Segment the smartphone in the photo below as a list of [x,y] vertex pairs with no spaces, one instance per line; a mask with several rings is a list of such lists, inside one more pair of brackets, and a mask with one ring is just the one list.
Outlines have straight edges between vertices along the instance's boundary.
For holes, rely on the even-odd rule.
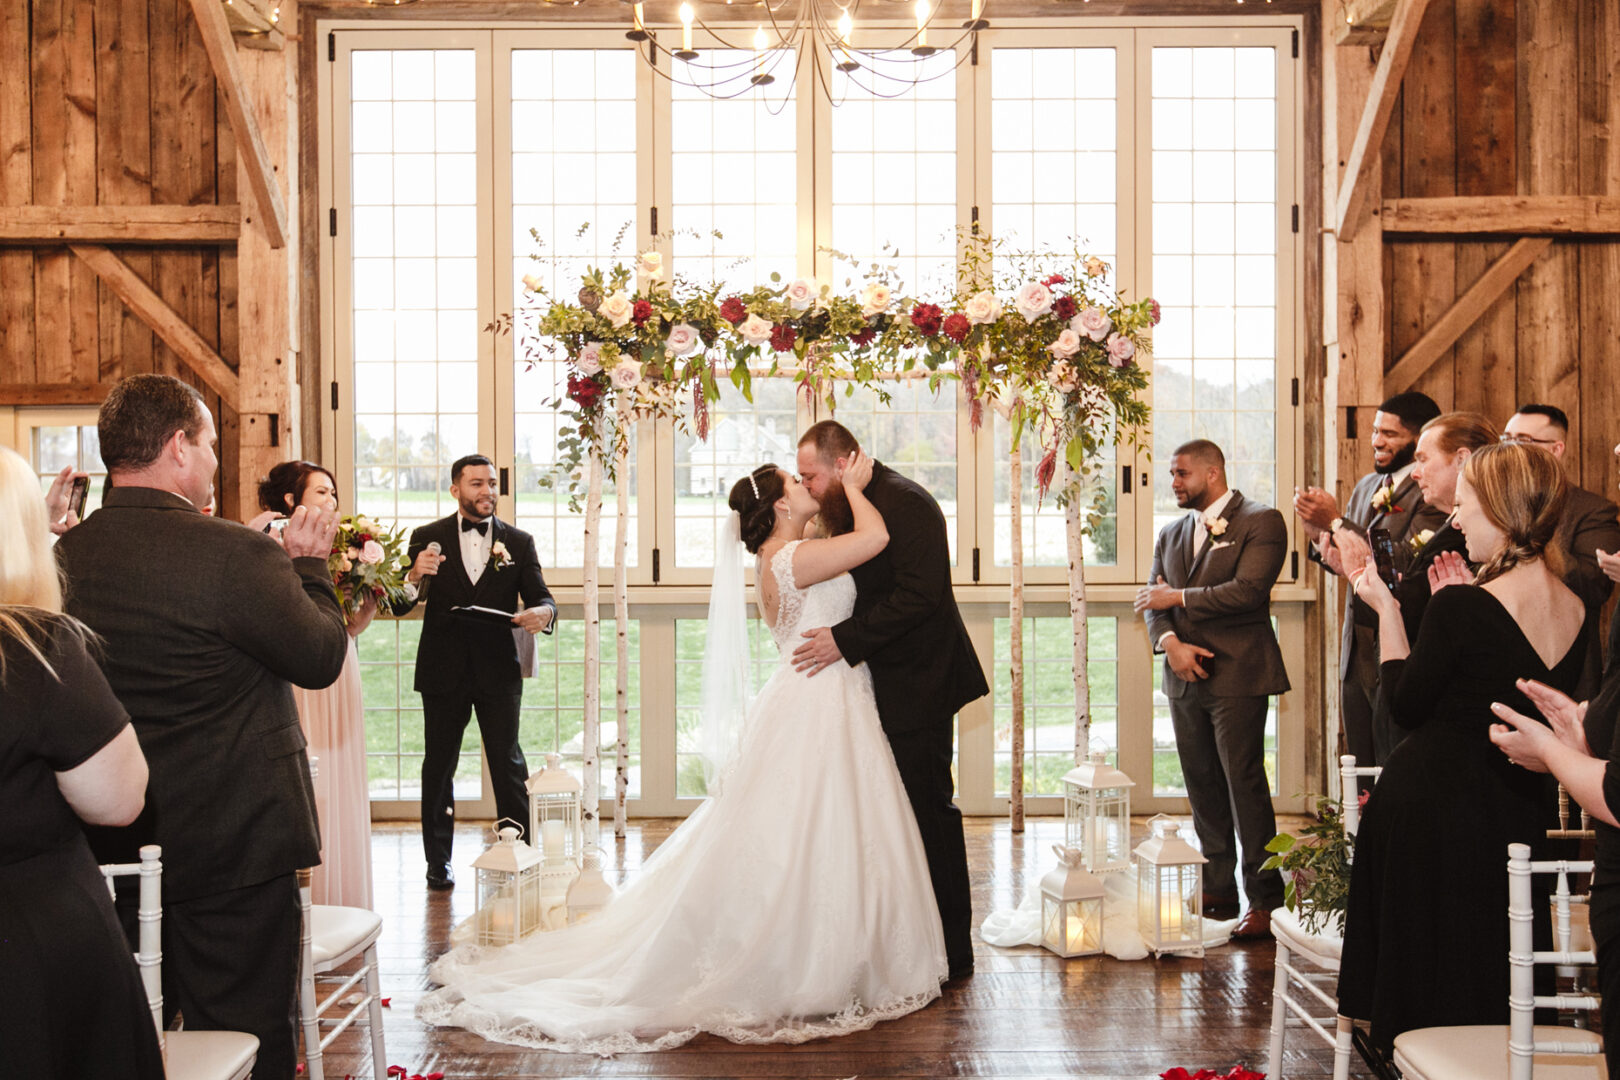
[[1389,530],[1381,527],[1374,527],[1367,532],[1378,575],[1392,591],[1398,586],[1399,578],[1394,564],[1395,554],[1395,543]]
[[78,519],[82,521],[84,517],[89,488],[89,476],[78,476],[73,479],[68,499],[68,511]]

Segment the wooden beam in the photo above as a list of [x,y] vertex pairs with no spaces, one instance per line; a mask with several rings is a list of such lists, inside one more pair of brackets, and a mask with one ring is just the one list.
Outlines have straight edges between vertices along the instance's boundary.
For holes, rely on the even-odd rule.
[[1336,208],[1336,234],[1342,241],[1352,238],[1374,197],[1371,189],[1378,183],[1371,166],[1377,161],[1384,137],[1414,45],[1418,29],[1430,0],[1399,0],[1390,28],[1388,39],[1378,61],[1347,165]]
[[0,384],[0,406],[66,406],[99,405],[105,398],[114,384],[96,382],[92,383],[22,384]]
[[279,51],[285,47],[285,37],[279,25],[279,16],[275,5],[259,0],[231,0],[223,7],[233,35],[241,47],[258,50]]
[[1545,237],[1527,237],[1520,240],[1486,270],[1481,276],[1389,370],[1384,376],[1384,394],[1391,395],[1409,389],[1506,290],[1522,272],[1551,247],[1552,239]]
[[1538,235],[1603,235],[1620,233],[1620,198],[1609,196],[1555,195],[1525,196],[1514,195],[1395,199],[1384,201],[1380,215],[1384,233],[1459,235],[1475,234]]
[[104,246],[75,244],[70,249],[84,262],[189,366],[213,389],[230,408],[237,409],[240,398],[239,377],[208,344],[121,260]]
[[221,0],[190,0],[216,80],[218,91],[225,104],[241,160],[253,191],[261,222],[272,247],[279,248],[285,245],[288,226],[287,210],[267,148],[244,91],[243,73]]
[[125,244],[207,245],[236,243],[240,233],[240,207],[211,205],[181,206],[119,205],[63,206],[0,206],[0,245],[40,245],[77,242]]

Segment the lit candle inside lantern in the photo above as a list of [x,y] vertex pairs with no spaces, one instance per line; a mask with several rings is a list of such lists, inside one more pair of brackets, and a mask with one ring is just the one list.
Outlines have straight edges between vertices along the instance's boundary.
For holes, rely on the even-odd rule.
[[1161,893],[1160,924],[1161,933],[1166,937],[1181,937],[1183,930],[1183,921],[1184,905],[1179,895],[1170,893]]
[[1073,952],[1080,951],[1084,943],[1084,924],[1082,918],[1077,914],[1070,914],[1067,919],[1067,952]]
[[679,17],[682,24],[682,51],[692,51],[692,25],[694,17],[694,11],[689,3],[683,3],[679,10]]
[[548,861],[560,860],[566,856],[565,825],[559,821],[546,821],[541,823],[542,849]]
[[513,935],[514,923],[514,910],[513,901],[508,897],[501,897],[494,900],[481,914],[484,920],[484,926],[486,933],[502,938],[510,939]]
[[915,11],[917,23],[917,47],[921,48],[927,46],[926,34],[929,11],[927,0],[916,0]]

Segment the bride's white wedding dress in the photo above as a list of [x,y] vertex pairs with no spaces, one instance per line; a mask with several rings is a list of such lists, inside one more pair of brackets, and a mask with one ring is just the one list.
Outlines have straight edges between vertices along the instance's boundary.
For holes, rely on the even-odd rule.
[[444,987],[425,996],[417,1014],[430,1023],[459,1026],[498,1041],[546,1049],[604,1054],[665,1050],[706,1031],[739,1043],[798,1042],[861,1030],[921,1008],[938,996],[947,968],[942,932],[921,840],[876,709],[868,671],[840,662],[809,678],[786,663],[803,627],[832,626],[852,613],[856,586],[847,574],[800,590],[793,583],[794,542],[771,559],[782,599],[773,637],[784,659],[750,708],[740,747],[717,792],[672,833],[618,897],[594,919],[496,950],[464,946],[438,960],[430,975]]

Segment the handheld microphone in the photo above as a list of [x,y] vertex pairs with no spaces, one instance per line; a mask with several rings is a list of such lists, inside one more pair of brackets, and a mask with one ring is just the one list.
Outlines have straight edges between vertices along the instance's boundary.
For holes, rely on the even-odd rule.
[[[426,602],[433,575],[424,575],[419,583],[417,593],[418,601]],[[442,548],[439,542],[434,541],[428,544],[425,550],[429,553],[438,556],[442,553]]]

